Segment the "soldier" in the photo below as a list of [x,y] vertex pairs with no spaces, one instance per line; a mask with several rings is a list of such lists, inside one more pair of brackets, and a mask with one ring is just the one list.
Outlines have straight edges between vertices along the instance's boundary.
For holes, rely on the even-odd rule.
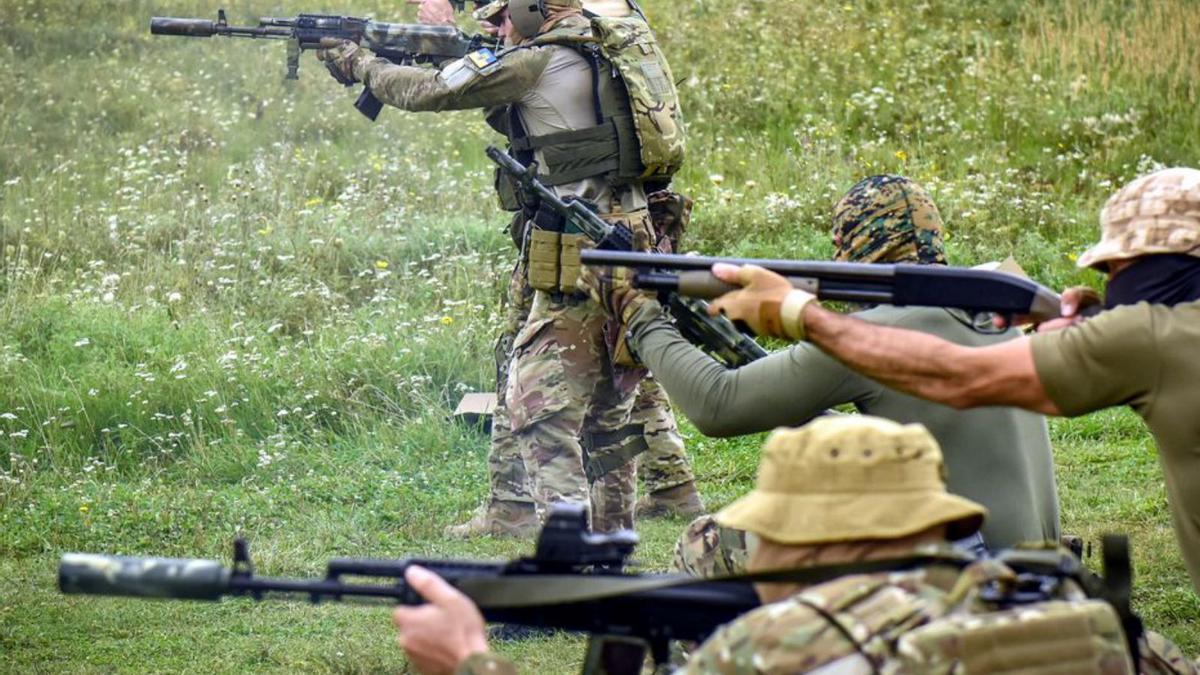
[[[630,345],[679,407],[705,435],[727,436],[764,431],[782,425],[800,425],[831,407],[852,402],[861,411],[902,422],[920,422],[930,429],[945,451],[951,491],[984,504],[992,514],[981,535],[984,542],[993,548],[1006,548],[1024,541],[1059,540],[1059,517],[1052,456],[1044,417],[1016,409],[990,408],[966,414],[900,394],[852,372],[809,345],[799,345],[730,371],[684,339],[651,296],[633,291],[619,269],[610,274],[588,270],[582,282],[614,315],[628,317]],[[945,264],[941,217],[922,187],[901,176],[871,176],[854,185],[835,206],[832,231],[836,260],[877,263]],[[866,322],[911,327],[967,345],[999,343],[1017,337],[1017,332],[994,329],[988,317],[975,318],[953,309],[878,306],[855,314]]]
[[[754,673],[989,672],[1059,673],[1068,672],[1127,673],[1133,670],[1120,617],[1109,604],[1089,599],[1075,582],[1065,578],[1041,601],[1010,607],[985,598],[980,591],[1005,587],[1017,578],[1012,568],[995,560],[970,561],[946,544],[979,529],[986,511],[982,506],[946,492],[939,446],[925,428],[860,415],[821,418],[801,429],[777,429],[765,444],[756,489],[716,514],[720,524],[750,533],[749,572],[769,572],[901,558],[914,554],[930,555],[935,561],[901,571],[854,573],[810,587],[797,582],[754,584],[763,606],[722,627],[696,650],[681,673]],[[392,617],[400,630],[398,641],[419,671],[427,673],[513,673],[513,665],[489,652],[480,616],[469,600],[431,573],[421,569],[407,578],[432,605],[396,608]],[[1141,643],[1140,670],[1145,673],[1195,673],[1194,668],[1170,643],[1157,636]]]
[[[479,11],[501,24],[499,33],[510,46],[498,53],[483,48],[438,70],[396,65],[369,55],[350,42],[318,54],[341,81],[361,81],[383,102],[411,111],[486,108],[508,133],[511,150],[526,164],[537,161],[540,179],[566,198],[586,199],[608,221],[629,228],[639,249],[648,250],[656,240],[647,211],[646,182],[670,178],[682,160],[683,140],[673,79],[651,33],[640,18],[589,21],[583,17],[579,0],[547,0],[510,6],[502,0]],[[582,234],[564,230],[563,220],[502,182],[498,186],[508,208],[523,210],[518,220],[522,250],[521,272],[534,290],[527,319],[515,339],[506,397],[511,431],[531,476],[533,497],[543,515],[547,504],[560,501],[591,502],[589,483],[600,479],[619,488],[601,488],[593,524],[598,530],[632,526],[633,496],[633,463],[627,461],[631,438],[627,427],[634,389],[643,372],[621,357],[620,331],[576,286],[579,248],[590,245]],[[585,479],[585,466],[610,472],[605,477],[593,469]]]
[[1194,586],[1200,593],[1200,421],[1195,413],[1200,387],[1200,261],[1200,170],[1173,167],[1137,179],[1110,197],[1101,214],[1102,241],[1079,257],[1078,264],[1108,274],[1104,311],[1093,319],[1085,319],[1078,310],[1099,300],[1076,289],[1064,294],[1063,318],[1043,324],[1036,335],[999,344],[975,347],[951,344],[935,336],[870,324],[823,309],[810,295],[794,291],[785,280],[757,267],[713,269],[720,277],[747,287],[714,302],[715,308],[766,330],[759,318],[765,307],[776,307],[772,321],[790,339],[804,339],[851,368],[892,388],[960,409],[988,406],[1015,406],[1045,414],[1075,416],[1112,406],[1129,405],[1146,421],[1158,445],[1175,532]]

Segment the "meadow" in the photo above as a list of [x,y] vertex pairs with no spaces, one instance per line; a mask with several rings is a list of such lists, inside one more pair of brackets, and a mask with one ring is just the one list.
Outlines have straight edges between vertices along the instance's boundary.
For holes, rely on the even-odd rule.
[[[56,559],[68,550],[226,559],[234,536],[248,538],[260,572],[315,576],[335,556],[515,556],[529,543],[505,540],[446,541],[441,529],[466,518],[486,494],[485,435],[448,417],[462,393],[493,388],[492,343],[503,315],[500,297],[515,255],[495,203],[483,146],[498,140],[475,111],[412,115],[388,108],[373,125],[351,108],[354,93],[333,83],[311,55],[304,55],[299,82],[284,83],[282,43],[151,37],[146,26],[152,14],[215,18],[216,4],[194,0],[0,0],[0,282],[0,672],[368,672],[405,669],[384,609],[239,601],[210,605],[59,596],[55,587]],[[645,7],[671,60],[689,123],[689,159],[676,184],[698,203],[685,248],[711,254],[826,259],[830,206],[856,179],[875,173],[905,173],[929,189],[947,221],[950,259],[966,266],[1013,255],[1035,279],[1053,287],[1101,282],[1073,261],[1098,235],[1097,212],[1109,194],[1135,176],[1163,166],[1197,165],[1200,154],[1200,5],[1190,0],[868,1],[646,0]],[[1096,542],[1104,531],[1131,535],[1138,579],[1134,603],[1148,624],[1200,654],[1200,608],[1174,543],[1155,448],[1139,419],[1124,410],[1051,422],[1065,530]],[[717,508],[751,487],[761,438],[707,439],[681,419],[704,498]],[[247,0],[227,4],[231,23],[314,10],[414,22],[414,8],[381,0],[328,0],[318,5]],[[572,672],[583,655],[578,637],[499,644],[529,672]],[[639,522],[644,569],[664,570],[682,521]]]

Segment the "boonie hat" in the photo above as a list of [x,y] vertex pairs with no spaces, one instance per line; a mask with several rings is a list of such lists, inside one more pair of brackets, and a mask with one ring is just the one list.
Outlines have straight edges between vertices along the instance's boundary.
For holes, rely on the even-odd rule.
[[908,262],[924,264],[946,264],[942,237],[943,221],[930,196],[920,185],[900,175],[877,175],[865,178],[854,185],[835,205],[832,232],[836,242],[835,260],[854,262]]
[[975,502],[947,493],[943,479],[944,466],[940,447],[922,424],[904,424],[865,415],[824,416],[799,429],[778,428],[766,441],[754,489],[716,514],[718,524],[751,532],[779,543],[796,545],[901,538],[945,523],[949,540],[961,539],[979,530],[987,510]]
[[1121,189],[1108,200],[1100,214],[1101,240],[1078,258],[1077,266],[1097,268],[1103,271],[1108,261],[1127,259],[1144,255],[1179,253],[1200,257],[1200,170],[1179,167],[1161,170],[1135,180]]

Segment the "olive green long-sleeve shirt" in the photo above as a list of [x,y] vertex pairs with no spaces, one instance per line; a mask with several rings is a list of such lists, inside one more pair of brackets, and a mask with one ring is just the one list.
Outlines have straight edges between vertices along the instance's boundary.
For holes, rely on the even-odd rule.
[[[945,458],[949,490],[983,504],[990,511],[982,532],[990,548],[1004,548],[1022,541],[1057,540],[1060,533],[1053,461],[1044,417],[1014,408],[990,407],[961,411],[896,392],[851,371],[810,344],[801,343],[737,369],[727,369],[683,338],[655,303],[647,303],[629,323],[630,344],[669,395],[673,403],[707,436],[731,436],[769,430],[777,426],[799,426],[830,407],[852,402],[860,411],[903,423],[923,423],[938,440]],[[868,322],[923,331],[966,346],[988,345],[1016,337],[1016,331],[998,333],[986,325],[976,325],[960,312],[936,308],[903,308],[880,306],[854,315]]]

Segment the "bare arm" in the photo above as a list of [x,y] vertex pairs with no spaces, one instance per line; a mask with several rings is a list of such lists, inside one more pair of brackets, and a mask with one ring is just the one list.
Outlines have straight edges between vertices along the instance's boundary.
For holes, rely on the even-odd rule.
[[897,390],[959,409],[993,405],[1008,405],[1057,416],[1061,412],[1049,397],[1037,374],[1029,338],[1025,337],[985,347],[964,347],[921,332],[874,325],[826,310],[814,303],[805,308],[802,316],[808,340],[833,357],[856,371]]

